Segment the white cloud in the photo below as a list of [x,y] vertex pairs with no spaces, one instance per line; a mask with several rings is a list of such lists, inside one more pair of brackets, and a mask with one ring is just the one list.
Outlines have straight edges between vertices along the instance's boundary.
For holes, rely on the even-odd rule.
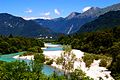
[[35,16],[31,17],[24,17],[22,18],[26,20],[39,19],[52,19],[50,17],[42,16],[33,17]]
[[41,16],[40,19],[49,19],[50,21],[51,17],[47,16]]
[[42,15],[49,16],[50,14],[50,12],[47,12]]
[[88,6],[84,8],[83,9],[82,11],[84,12],[90,9],[92,7]]
[[32,13],[33,12],[32,9],[28,9],[24,12],[28,13]]
[[41,13],[40,16],[33,16],[27,17],[29,16],[24,16],[22,17],[26,20],[37,19],[51,19],[50,14],[50,12],[44,12],[46,13]]
[[54,9],[54,13],[58,15],[60,15],[60,11],[58,9]]

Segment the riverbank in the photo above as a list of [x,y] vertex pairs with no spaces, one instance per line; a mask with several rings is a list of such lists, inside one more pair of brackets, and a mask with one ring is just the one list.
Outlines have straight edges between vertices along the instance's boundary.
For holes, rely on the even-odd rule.
[[24,60],[34,60],[34,55],[30,55],[24,56],[17,55],[17,56],[12,57],[15,59],[21,60],[19,59]]
[[[79,50],[74,49],[73,48],[72,53],[74,53],[77,59],[76,60],[74,63],[74,71],[76,69],[80,69],[87,74],[86,75],[86,76],[90,76],[89,77],[94,79],[95,80],[99,80],[99,78],[102,78],[104,80],[114,80],[110,74],[111,72],[106,69],[105,67],[101,67],[99,66],[100,62],[100,60],[94,60],[92,64],[91,63],[90,67],[86,67],[86,64],[83,60],[84,54],[85,53]],[[44,50],[43,53],[45,56],[46,57],[50,59],[53,59],[53,64],[51,64],[51,66],[58,69],[62,71],[63,70],[62,67],[64,66],[56,64],[56,59],[61,56],[61,53],[65,52],[62,50],[55,50],[51,51],[53,50],[47,51]],[[26,59],[30,60],[33,59],[34,61],[34,56],[33,55],[27,56],[20,56],[16,55],[18,56],[14,56],[14,58],[19,59]],[[46,48],[47,50],[48,45]],[[52,45],[51,47],[53,47]],[[57,47],[59,47],[58,45]],[[49,46],[50,48],[50,45]]]

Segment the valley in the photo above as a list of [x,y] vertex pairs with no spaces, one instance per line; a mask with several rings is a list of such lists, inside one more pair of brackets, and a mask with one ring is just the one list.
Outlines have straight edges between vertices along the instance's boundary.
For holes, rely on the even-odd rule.
[[[120,22],[120,3],[112,0],[109,2],[102,2],[95,0],[94,2],[86,1],[87,3],[82,3],[82,1],[75,1],[72,3],[69,0],[68,4],[66,3],[60,3],[64,0],[54,2],[59,2],[59,4],[51,3],[55,5],[53,5],[48,1],[50,3],[44,3],[42,0],[43,4],[39,3],[39,1],[35,0],[38,3],[36,3],[31,0],[29,4],[22,3],[22,6],[17,3],[20,1],[16,2],[17,6],[13,8],[9,2],[4,9],[4,5],[0,3],[1,7],[0,8],[0,47],[0,80],[120,80]],[[31,8],[28,7],[25,11],[22,12],[26,6],[31,6]],[[59,5],[59,9],[55,7]],[[27,0],[23,2],[28,2]],[[89,4],[89,6],[85,6]],[[77,9],[82,9],[80,10]]]

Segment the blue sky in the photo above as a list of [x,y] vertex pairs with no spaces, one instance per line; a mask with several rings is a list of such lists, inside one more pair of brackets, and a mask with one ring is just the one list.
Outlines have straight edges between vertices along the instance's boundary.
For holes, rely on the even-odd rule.
[[28,19],[31,18],[49,18],[47,19],[51,18],[64,17],[68,16],[71,12],[83,12],[83,9],[87,7],[87,8],[92,7],[98,7],[102,8],[113,4],[120,3],[120,0],[1,0],[0,3],[0,13],[8,13],[14,15],[23,17]]

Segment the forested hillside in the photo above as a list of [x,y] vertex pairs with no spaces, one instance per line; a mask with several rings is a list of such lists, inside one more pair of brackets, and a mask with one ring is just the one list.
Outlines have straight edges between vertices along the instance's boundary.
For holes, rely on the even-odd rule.
[[13,37],[12,35],[8,36],[10,37],[0,36],[0,53],[3,54],[8,54],[17,52],[26,51],[27,51],[31,48],[35,48],[36,46],[40,47],[41,50],[41,47],[44,47],[44,43],[40,40],[32,38],[28,38],[18,37]]
[[[104,14],[110,11],[116,11],[120,10],[120,3],[112,5],[111,5],[104,8],[95,7],[91,7],[91,8],[84,12],[74,12],[70,13],[67,17],[63,18],[62,17],[48,20],[43,19],[39,19],[33,20],[38,23],[44,27],[45,27],[49,28],[55,32],[58,32],[67,34],[71,34],[77,32],[81,27],[82,26],[87,23],[92,21],[98,18],[99,16]],[[80,30],[85,30],[86,28],[82,29]],[[88,27],[87,32],[89,29]]]
[[80,34],[77,34],[69,36],[62,36],[58,39],[58,43],[59,42],[62,44],[68,44],[72,46],[72,48],[73,48],[77,49],[76,48],[88,53],[95,54],[101,54],[105,55],[110,56],[113,58],[111,65],[109,68],[109,70],[113,71],[112,72],[112,74],[116,79],[120,79],[118,78],[120,75],[120,63],[119,65],[120,59],[120,27],[114,27],[116,28],[105,30],[106,31],[96,32],[92,32]]
[[120,11],[111,11],[107,13],[106,13],[103,15],[102,15],[95,20],[88,23],[82,26],[78,32],[80,33],[87,32],[92,32],[99,31],[112,28],[119,26],[120,26]]

